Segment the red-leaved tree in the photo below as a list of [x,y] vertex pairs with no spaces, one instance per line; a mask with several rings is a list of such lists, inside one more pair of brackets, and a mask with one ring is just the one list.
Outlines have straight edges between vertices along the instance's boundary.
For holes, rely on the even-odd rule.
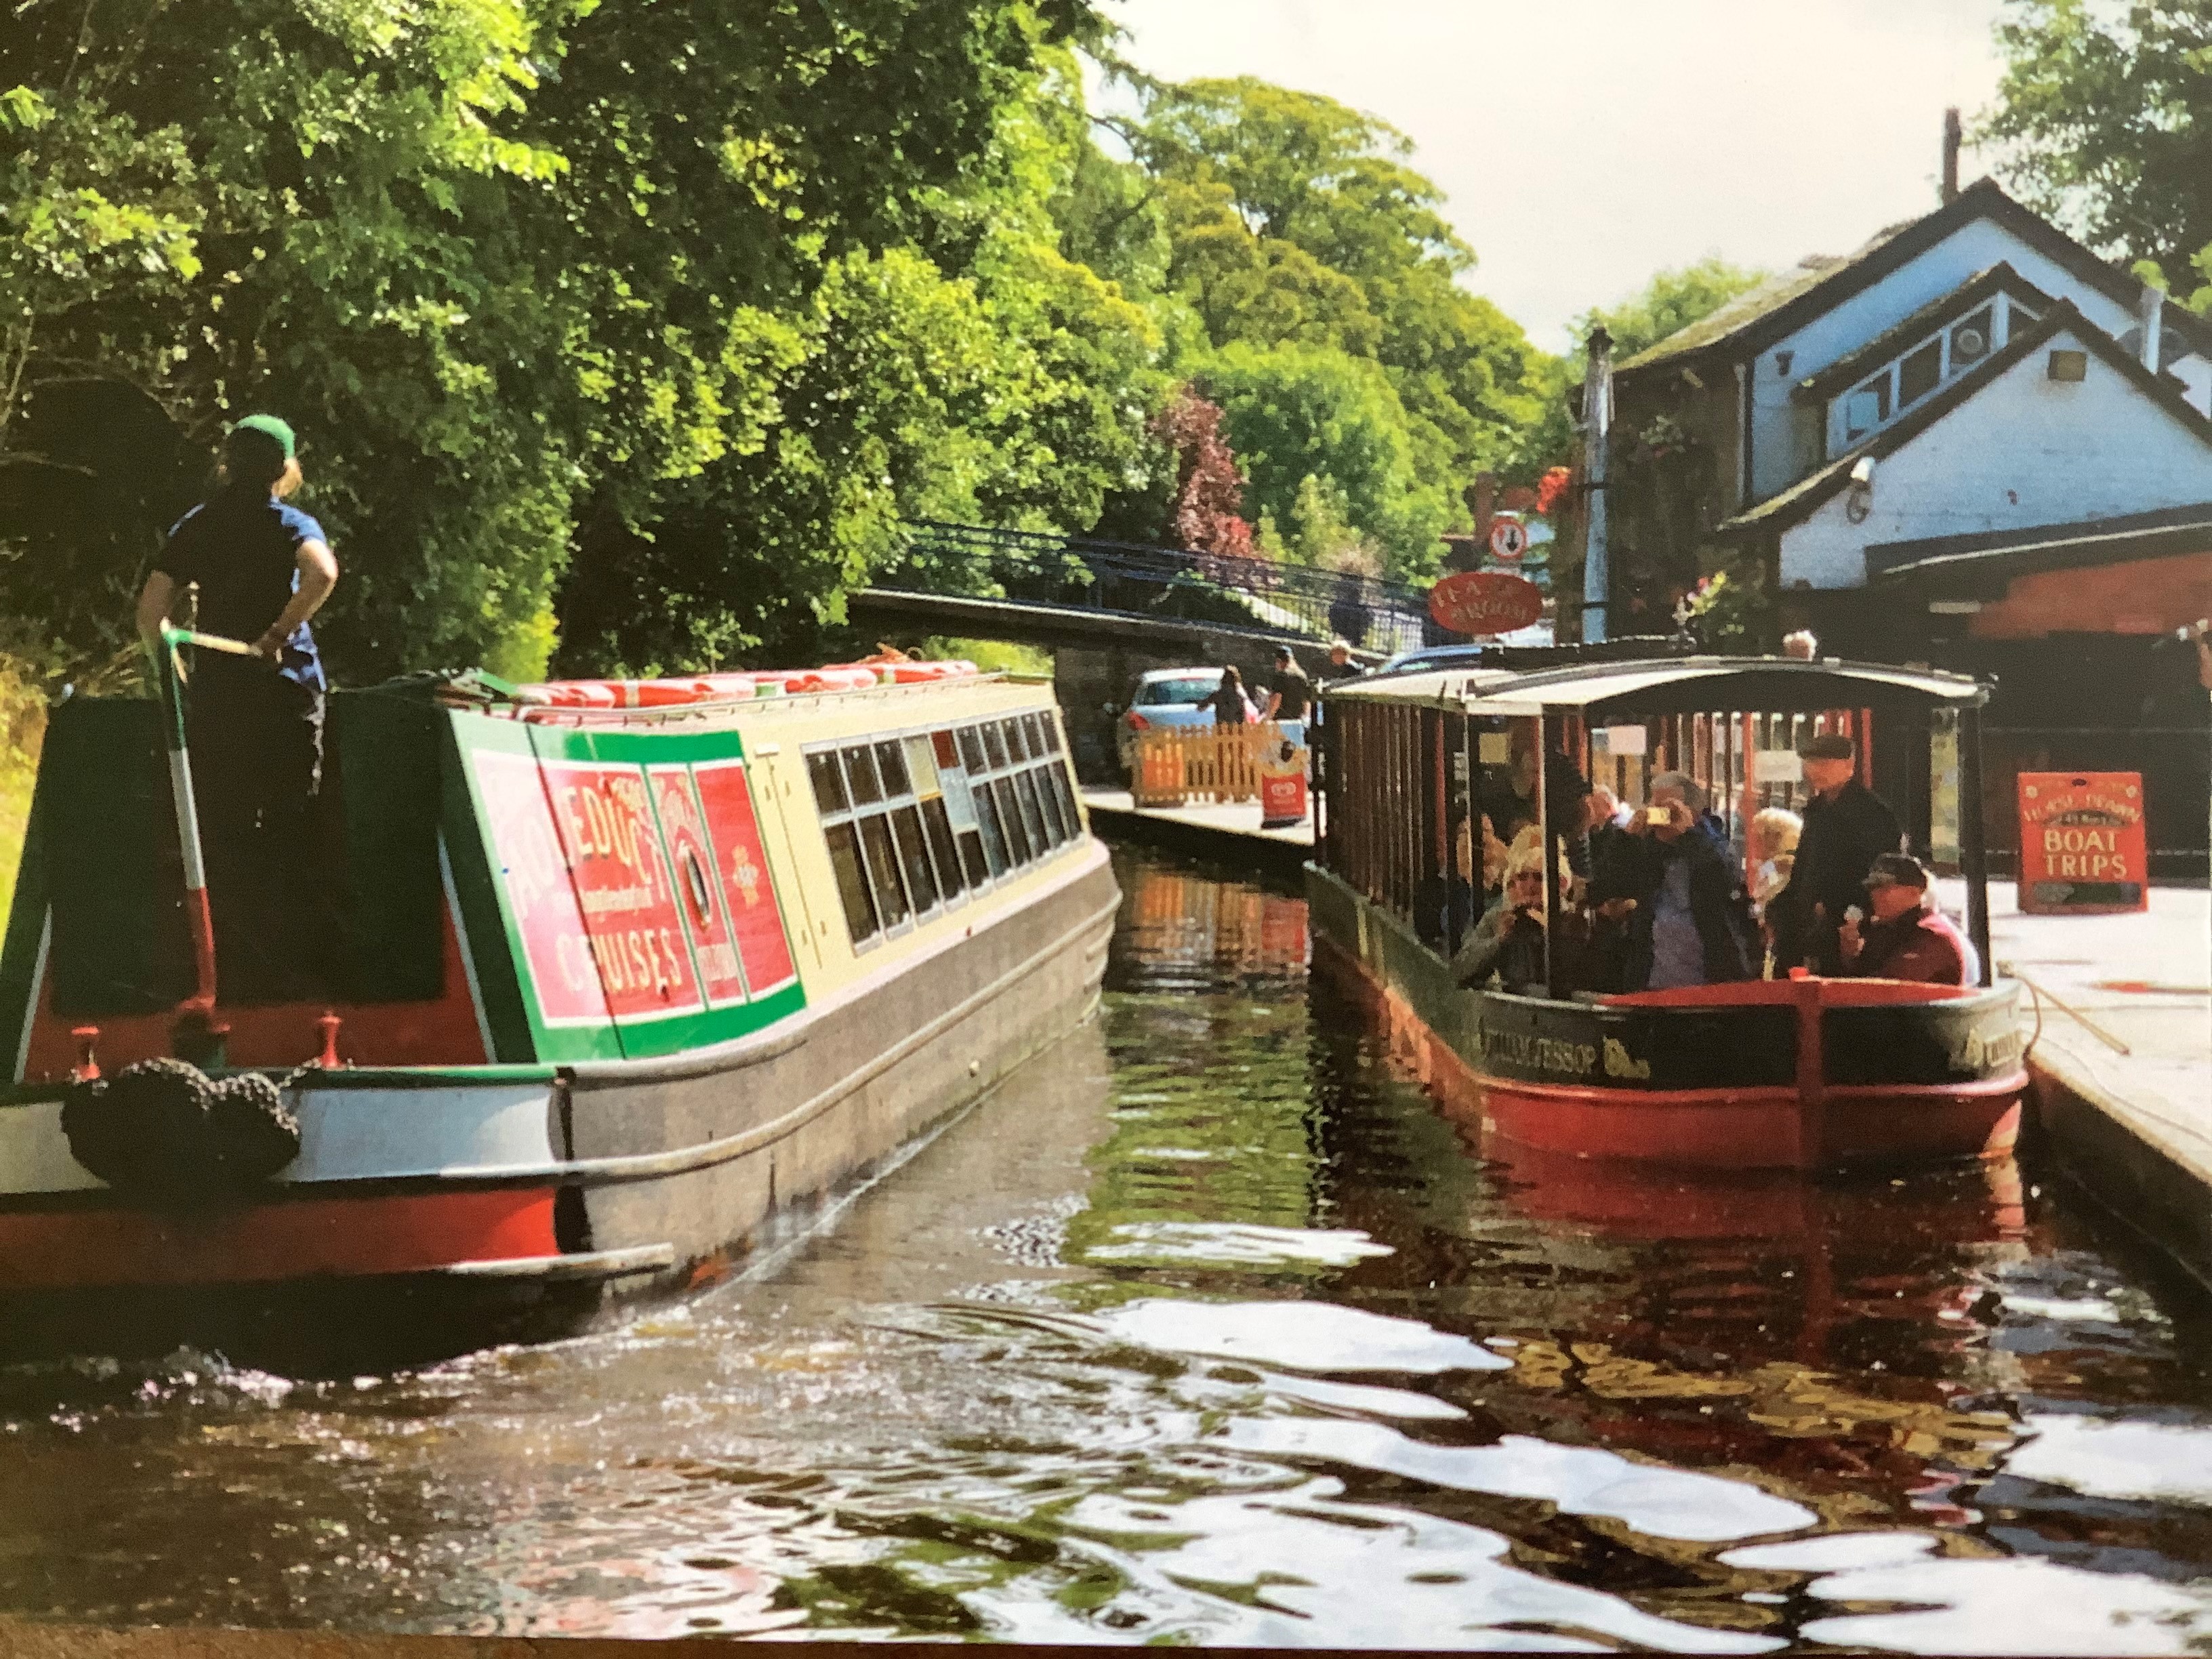
[[1253,528],[1240,514],[1244,482],[1232,450],[1220,434],[1223,409],[1185,386],[1153,422],[1153,434],[1176,453],[1177,483],[1170,501],[1166,535],[1178,547],[1226,556],[1254,558]]

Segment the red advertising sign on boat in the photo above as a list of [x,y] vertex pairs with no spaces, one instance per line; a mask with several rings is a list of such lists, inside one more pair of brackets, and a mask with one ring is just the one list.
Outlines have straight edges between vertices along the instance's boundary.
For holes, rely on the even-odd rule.
[[2017,779],[2020,828],[2019,908],[2034,914],[2135,912],[2147,908],[2148,868],[2141,775],[2134,773],[2022,773]]
[[647,794],[645,776],[635,764],[544,760],[539,764],[609,1007],[617,1021],[700,1012],[705,1006],[691,969],[671,872]]
[[682,764],[648,768],[656,811],[675,878],[678,906],[690,934],[708,999],[717,1006],[745,1000],[746,988],[737,944],[732,933],[716,868],[715,849],[694,788],[690,768]]
[[1542,613],[1542,592],[1528,579],[1504,572],[1472,571],[1449,575],[1433,586],[1429,596],[1430,614],[1442,626],[1462,634],[1480,636],[1507,633],[1537,623]]
[[474,756],[474,767],[500,867],[499,876],[515,919],[544,1020],[548,1025],[605,1024],[611,1018],[606,999],[592,954],[584,921],[536,760],[528,757],[481,750]]
[[750,995],[757,999],[795,981],[797,975],[761,841],[760,830],[743,766],[733,762],[695,766],[696,787],[718,860],[717,870],[726,912],[741,957]]

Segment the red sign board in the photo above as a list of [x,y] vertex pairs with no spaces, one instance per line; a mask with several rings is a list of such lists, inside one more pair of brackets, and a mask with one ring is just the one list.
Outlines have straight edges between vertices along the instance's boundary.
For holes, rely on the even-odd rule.
[[1308,776],[1309,750],[1303,745],[1284,739],[1266,744],[1259,753],[1258,769],[1263,828],[1285,826],[1304,822],[1309,812]]
[[696,790],[703,808],[714,860],[709,867],[714,872],[751,998],[759,998],[794,981],[797,975],[781,919],[744,770],[737,763],[702,763],[695,768]]
[[606,1024],[610,1018],[607,1000],[593,960],[582,915],[536,761],[527,757],[482,750],[475,757],[475,769],[499,861],[501,879],[517,925],[544,1022],[549,1025]]
[[1472,571],[1449,575],[1433,586],[1429,596],[1430,614],[1441,626],[1462,634],[1479,636],[1499,635],[1531,625],[1541,618],[1542,592],[1526,578],[1504,572]]
[[1504,562],[1518,562],[1529,546],[1527,527],[1517,519],[1501,517],[1494,520],[1489,534],[1488,544],[1492,556]]
[[639,767],[634,764],[547,760],[538,763],[609,1007],[617,1022],[700,1012],[705,1005],[694,977],[672,874]]
[[2130,773],[2022,773],[2017,779],[2021,839],[2019,907],[2024,912],[2034,914],[2090,914],[2143,910],[2147,906],[2148,873],[2141,774]]

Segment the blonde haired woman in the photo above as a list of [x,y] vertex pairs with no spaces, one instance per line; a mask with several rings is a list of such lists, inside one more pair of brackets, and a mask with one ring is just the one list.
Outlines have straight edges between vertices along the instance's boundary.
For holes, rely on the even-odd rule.
[[1455,979],[1461,986],[1479,987],[1498,977],[1508,988],[1542,984],[1546,977],[1544,857],[1539,839],[1517,837],[1504,865],[1504,890],[1450,962]]

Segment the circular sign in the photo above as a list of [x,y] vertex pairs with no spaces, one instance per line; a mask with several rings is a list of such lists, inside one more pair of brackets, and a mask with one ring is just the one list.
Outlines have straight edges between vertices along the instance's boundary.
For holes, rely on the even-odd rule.
[[1519,520],[1501,517],[1494,520],[1489,534],[1488,545],[1493,556],[1503,562],[1518,562],[1529,546],[1527,528]]
[[1542,591],[1525,578],[1504,572],[1462,572],[1444,578],[1431,589],[1429,598],[1430,614],[1440,625],[1461,634],[1480,636],[1499,635],[1531,625],[1541,618]]

